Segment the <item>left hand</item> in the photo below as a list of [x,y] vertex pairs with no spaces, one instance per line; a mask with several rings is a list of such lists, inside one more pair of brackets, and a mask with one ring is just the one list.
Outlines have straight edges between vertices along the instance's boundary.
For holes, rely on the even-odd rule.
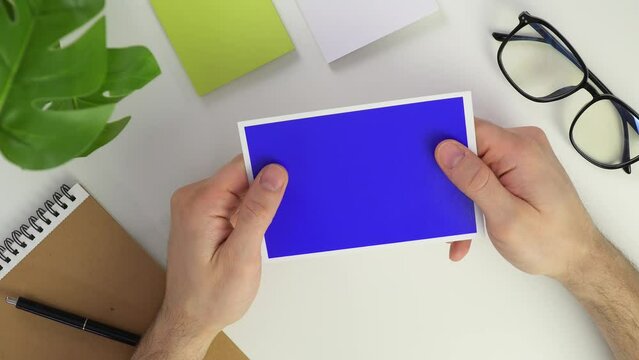
[[[279,165],[270,165],[264,168],[250,188],[247,180],[242,157],[238,156],[220,170],[212,177],[184,187],[175,192],[171,200],[172,220],[168,253],[167,284],[164,302],[154,324],[145,335],[133,358],[137,360],[162,358],[167,359],[202,359],[217,333],[243,316],[255,298],[259,285],[261,273],[261,246],[263,237],[275,214],[284,194],[288,181],[287,171]],[[468,251],[471,242],[458,242],[451,244],[451,260],[460,260]]]
[[167,284],[164,302],[153,327],[147,334],[134,358],[143,360],[157,348],[169,359],[178,358],[202,358],[216,334],[228,325],[240,319],[248,309],[256,296],[261,276],[261,252],[263,237],[274,216],[283,196],[288,180],[287,172],[282,166],[271,164],[263,169],[250,187],[247,178],[242,157],[238,156],[220,170],[212,177],[184,187],[176,191],[171,200],[171,231],[168,251]]

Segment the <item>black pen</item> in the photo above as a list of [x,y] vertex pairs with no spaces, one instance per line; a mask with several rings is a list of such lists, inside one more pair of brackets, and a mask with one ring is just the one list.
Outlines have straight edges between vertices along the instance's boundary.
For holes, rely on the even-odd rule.
[[44,305],[22,297],[6,297],[6,303],[14,306],[18,309],[61,323],[78,329],[136,347],[140,340],[140,336],[132,333],[109,326],[92,320]]

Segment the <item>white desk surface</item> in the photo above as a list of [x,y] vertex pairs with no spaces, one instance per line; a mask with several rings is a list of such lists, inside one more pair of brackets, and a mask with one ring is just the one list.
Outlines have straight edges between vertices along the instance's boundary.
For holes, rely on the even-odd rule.
[[[151,254],[164,264],[169,222],[169,197],[178,186],[206,177],[240,150],[235,123],[241,120],[401,98],[472,89],[476,114],[504,126],[538,125],[545,130],[598,225],[633,261],[639,261],[636,226],[639,209],[639,165],[631,177],[620,171],[607,172],[588,164],[571,148],[567,136],[568,123],[589,97],[583,93],[556,104],[534,104],[515,92],[499,72],[496,62],[497,43],[490,37],[491,30],[510,30],[516,25],[519,12],[526,9],[554,24],[576,47],[589,66],[615,93],[636,108],[639,104],[639,45],[637,41],[639,4],[636,0],[599,1],[589,0],[551,1],[513,0],[438,0],[442,11],[328,66],[324,61],[298,9],[294,0],[274,1],[298,50],[202,98],[195,94],[147,0],[107,0],[109,44],[115,46],[143,44],[151,48],[164,71],[162,76],[121,104],[117,114],[133,114],[133,121],[118,139],[89,158],[74,161],[58,169],[45,172],[25,172],[0,159],[0,229],[7,233],[22,222],[62,182],[80,181]],[[475,242],[467,259],[458,265],[448,262],[446,245],[422,243],[417,245],[269,264],[264,268],[262,285],[256,302],[246,317],[226,331],[252,359],[547,359],[604,359],[612,356],[591,321],[570,294],[553,281],[520,273],[502,259],[486,239]]]

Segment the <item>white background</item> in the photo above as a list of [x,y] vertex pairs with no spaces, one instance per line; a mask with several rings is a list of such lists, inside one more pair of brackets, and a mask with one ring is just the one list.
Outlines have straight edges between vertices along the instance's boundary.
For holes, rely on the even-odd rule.
[[[639,208],[639,166],[633,175],[600,170],[580,159],[567,140],[567,125],[580,106],[589,99],[584,93],[555,104],[535,104],[523,98],[508,85],[496,66],[496,44],[489,35],[492,30],[510,30],[516,25],[519,12],[525,9],[550,21],[567,36],[591,68],[616,94],[636,108],[639,104],[639,45],[637,41],[639,4],[636,0],[601,1],[439,0],[440,12],[327,66],[293,0],[274,1],[298,50],[204,97],[197,97],[146,0],[107,0],[109,43],[113,46],[144,44],[153,50],[165,74],[121,104],[117,115],[133,114],[133,120],[119,139],[87,159],[77,160],[51,172],[25,172],[0,160],[0,228],[8,235],[62,182],[80,181],[153,256],[164,263],[169,223],[169,197],[177,187],[209,175],[240,150],[236,121],[409,97],[472,90],[475,113],[504,126],[538,125],[545,130],[597,224],[631,259],[639,260],[635,225]],[[445,244],[424,244],[271,264],[264,268],[262,287],[253,308],[242,321],[226,330],[252,359],[453,359],[480,358],[501,359],[604,359],[612,356],[592,323],[570,294],[551,280],[520,273],[499,257],[487,239],[475,242],[467,259],[459,264],[449,263]]]

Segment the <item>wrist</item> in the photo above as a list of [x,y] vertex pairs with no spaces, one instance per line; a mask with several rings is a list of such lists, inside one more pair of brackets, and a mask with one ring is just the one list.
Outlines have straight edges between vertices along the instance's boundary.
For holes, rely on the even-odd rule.
[[605,237],[596,229],[594,229],[591,236],[587,237],[582,243],[581,247],[575,249],[572,259],[567,264],[565,271],[554,278],[563,284],[566,288],[571,289],[587,283],[591,279],[601,273],[601,267],[610,267],[615,261],[615,249]]
[[207,352],[213,340],[221,330],[211,327],[203,327],[198,325],[200,322],[189,317],[179,312],[173,311],[163,306],[159,312],[151,328],[148,330],[140,344],[133,359],[154,359],[158,357],[168,359],[181,359],[185,358],[194,359],[203,359]]
[[210,324],[203,321],[201,317],[182,310],[168,307],[164,304],[158,313],[156,321],[157,325],[164,333],[178,335],[190,339],[195,342],[206,342],[210,344],[217,335],[222,329],[214,324]]

